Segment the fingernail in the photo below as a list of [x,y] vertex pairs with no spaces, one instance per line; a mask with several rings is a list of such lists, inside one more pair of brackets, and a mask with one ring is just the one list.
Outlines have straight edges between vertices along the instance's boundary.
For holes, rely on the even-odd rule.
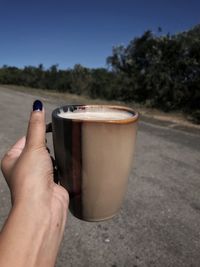
[[43,105],[41,101],[39,100],[35,100],[33,104],[33,111],[42,111],[43,107]]

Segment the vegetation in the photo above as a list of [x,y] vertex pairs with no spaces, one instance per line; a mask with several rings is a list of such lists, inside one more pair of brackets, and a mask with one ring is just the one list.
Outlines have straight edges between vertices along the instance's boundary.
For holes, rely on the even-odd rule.
[[73,69],[60,70],[56,64],[45,70],[41,63],[38,67],[28,66],[21,69],[4,65],[0,70],[0,84],[11,84],[27,86],[38,88],[55,89],[64,92],[87,95],[93,98],[102,98],[110,100],[135,101],[151,107],[155,107],[165,111],[178,110],[185,112],[189,112],[197,123],[200,123],[200,24],[189,31],[173,35],[161,35],[160,28],[158,35],[154,34],[150,31],[146,31],[142,36],[134,39],[126,46],[117,46],[113,48],[112,55],[107,58],[108,68],[89,69],[79,64],[75,65]]

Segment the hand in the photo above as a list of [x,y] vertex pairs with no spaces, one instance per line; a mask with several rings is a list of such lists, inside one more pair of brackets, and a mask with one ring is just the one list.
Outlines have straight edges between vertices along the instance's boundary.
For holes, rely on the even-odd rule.
[[[67,191],[61,186],[54,183],[53,178],[53,169],[51,159],[45,145],[45,114],[44,109],[41,111],[33,111],[31,114],[26,138],[24,137],[17,142],[7,153],[2,160],[2,171],[8,184],[11,194],[13,207],[11,211],[11,215],[13,209],[20,212],[22,219],[31,218],[35,225],[38,225],[44,229],[42,244],[39,245],[44,249],[37,252],[40,256],[37,260],[37,266],[53,266],[62,238],[66,220],[69,199]],[[31,266],[30,263],[26,266]]]

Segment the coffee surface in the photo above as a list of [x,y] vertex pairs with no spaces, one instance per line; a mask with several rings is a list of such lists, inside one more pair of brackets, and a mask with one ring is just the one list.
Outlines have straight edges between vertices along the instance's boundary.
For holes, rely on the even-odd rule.
[[63,118],[73,119],[82,120],[123,120],[128,119],[134,116],[132,113],[126,111],[108,108],[100,108],[96,109],[92,108],[88,108],[84,109],[79,109],[72,111],[68,111],[64,112],[62,109],[58,115],[59,116]]

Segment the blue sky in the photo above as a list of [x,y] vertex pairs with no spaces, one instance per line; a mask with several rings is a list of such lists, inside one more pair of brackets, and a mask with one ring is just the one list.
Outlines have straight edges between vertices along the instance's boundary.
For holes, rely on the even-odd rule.
[[47,68],[53,64],[59,64],[59,68],[72,68],[75,64],[79,63],[87,67],[106,67],[106,57],[112,54],[112,47],[121,44],[127,45],[133,38],[141,35],[145,30],[150,29],[156,33],[158,26],[162,27],[164,33],[176,33],[186,30],[200,22],[200,1],[189,0],[148,1],[141,0],[136,1],[132,0],[106,0],[97,1],[85,0],[74,1],[66,0],[39,0],[30,1],[18,0],[0,0],[0,67],[4,64],[20,67],[27,65],[32,65],[36,66],[41,62]]

